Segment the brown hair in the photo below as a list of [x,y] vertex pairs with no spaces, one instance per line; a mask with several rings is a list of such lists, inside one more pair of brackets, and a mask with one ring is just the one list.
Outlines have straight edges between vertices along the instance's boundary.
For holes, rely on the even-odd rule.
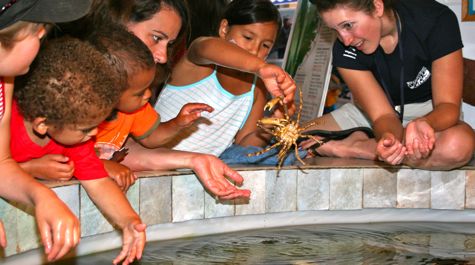
[[45,117],[48,124],[62,128],[66,125],[72,125],[83,124],[97,119],[108,114],[117,103],[120,95],[118,76],[107,62],[101,53],[88,43],[74,38],[65,37],[53,40],[41,50],[33,64],[30,72],[23,78],[14,92],[21,113],[28,122],[40,117]]
[[[367,13],[371,13],[375,8],[374,4],[374,0],[317,0],[313,1],[317,8],[317,12],[322,13],[336,8],[339,6],[348,6],[354,9],[363,11]],[[397,0],[383,0],[384,4],[385,10],[389,10],[393,8],[394,4]]]
[[15,43],[22,40],[30,34],[33,34],[38,28],[42,24],[32,22],[20,21],[10,26],[0,30],[0,43],[1,47],[7,50],[12,49]]

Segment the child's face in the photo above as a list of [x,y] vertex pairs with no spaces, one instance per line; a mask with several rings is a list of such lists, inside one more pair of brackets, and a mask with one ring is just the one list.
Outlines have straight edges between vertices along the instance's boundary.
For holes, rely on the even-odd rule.
[[107,115],[104,115],[96,119],[96,120],[79,125],[66,125],[62,128],[58,128],[54,126],[48,126],[47,134],[50,138],[63,145],[69,146],[85,142],[89,140],[97,134],[97,128],[100,123],[106,119],[109,114],[108,112]]
[[150,19],[139,23],[131,23],[127,24],[128,31],[130,31],[145,43],[152,53],[155,61],[155,63],[164,64],[168,61],[167,54],[168,48],[176,39],[180,31],[182,25],[180,15],[173,9],[164,5],[164,7]]
[[128,83],[129,87],[124,91],[120,98],[119,102],[116,107],[117,110],[124,113],[132,113],[138,110],[146,104],[150,98],[152,94],[150,88],[151,83],[154,79],[155,73],[155,66],[147,70],[141,71],[129,78]]
[[[262,59],[265,59],[267,57],[271,50],[277,35],[278,31],[278,27],[276,23],[272,22],[256,23],[245,25],[238,25],[228,26],[225,19],[221,24],[220,31],[221,37],[223,37],[227,40],[232,41],[242,48],[246,50],[252,54],[257,56]],[[222,34],[221,32],[226,32]]]
[[46,34],[46,31],[44,25],[38,25],[33,32],[19,33],[22,35],[20,40],[16,41],[11,49],[5,50],[0,46],[0,76],[15,76],[22,75],[27,73],[30,65],[36,56],[39,50],[41,38]]

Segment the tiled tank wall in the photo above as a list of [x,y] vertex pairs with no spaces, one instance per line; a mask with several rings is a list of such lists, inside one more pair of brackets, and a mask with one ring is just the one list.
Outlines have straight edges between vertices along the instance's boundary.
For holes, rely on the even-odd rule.
[[[245,179],[243,188],[252,189],[251,199],[247,201],[239,200],[223,202],[217,201],[204,190],[195,175],[190,172],[173,173],[145,172],[139,173],[140,177],[136,184],[130,188],[127,195],[131,203],[147,225],[172,223],[212,218],[272,213],[304,211],[320,211],[397,208],[418,209],[443,209],[472,211],[475,207],[475,167],[469,167],[452,171],[427,171],[404,168],[384,168],[376,166],[364,166],[342,162],[341,166],[328,164],[310,167],[300,170],[296,168],[282,170],[277,178],[275,170],[268,168],[250,168],[239,170]],[[3,256],[9,256],[40,247],[40,242],[32,210],[0,200],[0,214],[7,232],[8,247],[3,250]],[[73,182],[65,186],[54,186],[54,190],[80,219],[83,237],[110,232],[114,229],[97,209],[79,184]]]

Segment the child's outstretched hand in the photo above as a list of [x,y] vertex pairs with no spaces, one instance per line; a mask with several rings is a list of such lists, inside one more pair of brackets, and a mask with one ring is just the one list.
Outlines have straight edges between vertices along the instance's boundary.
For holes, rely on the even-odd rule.
[[201,118],[201,112],[205,111],[210,112],[214,111],[214,109],[210,106],[206,104],[202,103],[186,103],[181,109],[179,113],[175,119],[176,124],[180,127],[183,128],[191,126],[200,116]]
[[136,219],[133,221],[129,222],[123,230],[123,242],[122,249],[118,256],[113,260],[113,264],[118,264],[122,261],[122,265],[127,265],[131,263],[136,259],[138,260],[141,259],[143,250],[146,242],[146,237],[145,233],[146,225],[142,223],[140,219]]
[[5,248],[7,243],[6,238],[6,236],[2,221],[0,219],[0,246],[4,248]]
[[294,81],[289,74],[280,67],[276,65],[265,63],[259,69],[257,74],[263,81],[268,91],[275,97],[284,96],[284,103],[293,103],[296,89],[296,85]]
[[237,185],[241,185],[243,181],[242,177],[239,173],[232,169],[217,157],[212,155],[202,154],[195,153],[197,154],[191,158],[191,168],[196,174],[206,189],[215,195],[220,199],[226,200],[238,198],[238,197],[245,198],[249,198],[251,193],[250,190],[245,190],[239,189],[229,181],[234,181]]
[[108,160],[102,160],[105,168],[110,177],[115,181],[123,192],[126,192],[130,186],[134,184],[137,178],[135,174],[127,167],[117,162]]
[[72,178],[75,169],[73,161],[70,161],[68,157],[60,154],[48,154],[39,158],[30,160],[19,164],[25,171],[38,178],[46,180],[61,181],[66,181]]

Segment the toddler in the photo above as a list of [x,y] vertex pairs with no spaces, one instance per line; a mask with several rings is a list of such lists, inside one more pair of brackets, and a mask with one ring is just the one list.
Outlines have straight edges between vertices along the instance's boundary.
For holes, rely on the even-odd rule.
[[[106,172],[102,163],[95,154],[94,143],[91,139],[97,132],[97,126],[108,116],[119,98],[120,92],[117,88],[118,77],[101,53],[85,42],[70,38],[62,38],[50,42],[39,54],[32,66],[32,70],[25,78],[25,83],[15,91],[16,104],[13,105],[11,126],[12,136],[11,145],[12,157],[34,176],[41,176],[45,172],[50,175],[67,177],[62,165],[69,166],[75,177],[79,180],[91,199],[106,216],[123,231],[123,249],[113,262],[117,263],[125,259],[124,264],[131,262],[136,258],[140,259],[145,243],[145,226],[132,208],[124,194]],[[64,161],[56,161],[50,155],[62,155],[68,159]]]

